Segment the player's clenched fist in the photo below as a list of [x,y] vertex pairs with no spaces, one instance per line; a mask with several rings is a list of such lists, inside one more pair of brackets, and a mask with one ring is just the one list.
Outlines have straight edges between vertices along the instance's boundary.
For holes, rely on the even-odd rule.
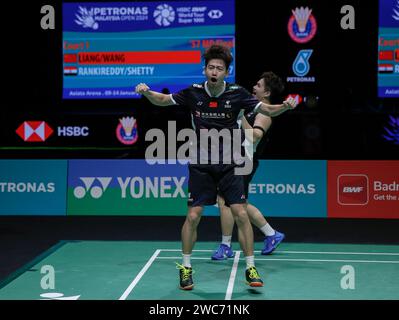
[[293,109],[297,106],[297,100],[291,97],[290,97],[284,101],[283,104],[287,106],[288,108]]
[[142,83],[138,84],[135,88],[135,92],[141,94],[143,94],[149,91],[150,89],[145,83]]

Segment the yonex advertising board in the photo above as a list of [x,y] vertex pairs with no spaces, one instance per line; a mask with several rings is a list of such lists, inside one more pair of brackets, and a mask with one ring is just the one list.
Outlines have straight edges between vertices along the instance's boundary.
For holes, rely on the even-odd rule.
[[67,167],[67,160],[0,160],[0,215],[66,215],[66,210]]
[[[63,3],[63,99],[85,99],[134,98],[140,97],[134,93],[134,86],[142,82],[147,83],[152,90],[175,92],[190,85],[204,81],[202,54],[210,45],[219,43],[228,46],[235,56],[235,0],[209,1],[198,1],[108,2]],[[233,61],[227,81],[235,82],[235,70]]]
[[327,161],[311,160],[262,160],[250,185],[249,192],[249,202],[259,208],[265,216],[296,217],[327,217],[327,196],[326,179]]
[[187,211],[188,183],[188,171],[187,166],[175,164],[151,165],[144,160],[70,160],[69,164],[68,187],[68,215],[150,215],[161,216],[166,215],[185,216]]
[[395,219],[399,218],[399,161],[329,161],[328,166],[328,217],[351,218],[391,218]]

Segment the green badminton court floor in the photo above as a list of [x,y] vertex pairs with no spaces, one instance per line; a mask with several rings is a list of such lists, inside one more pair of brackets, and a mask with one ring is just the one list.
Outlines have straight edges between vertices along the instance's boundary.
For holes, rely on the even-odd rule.
[[180,242],[98,241],[62,241],[0,283],[0,300],[30,300],[45,299],[78,300],[246,300],[303,299],[307,300],[334,299],[399,299],[399,246],[377,245],[289,243],[283,243],[271,256],[260,256],[261,243],[256,244],[256,265],[265,283],[263,288],[251,289],[244,282],[245,260],[241,251],[235,251],[235,257],[225,261],[211,261],[210,256],[217,243],[207,242],[198,242],[192,256],[195,287],[193,291],[183,291],[178,288],[178,273],[175,262],[181,263]]

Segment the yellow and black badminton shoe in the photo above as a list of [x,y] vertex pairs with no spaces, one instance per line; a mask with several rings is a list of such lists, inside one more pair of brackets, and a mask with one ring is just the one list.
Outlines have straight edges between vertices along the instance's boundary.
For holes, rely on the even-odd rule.
[[245,273],[246,275],[246,281],[249,286],[254,287],[261,287],[263,286],[263,282],[260,277],[255,267],[254,266],[249,268],[247,268]]
[[180,289],[185,290],[192,290],[194,286],[194,285],[192,277],[193,271],[191,267],[186,267],[180,264],[176,263],[177,265],[177,267],[175,268],[179,269],[180,281]]

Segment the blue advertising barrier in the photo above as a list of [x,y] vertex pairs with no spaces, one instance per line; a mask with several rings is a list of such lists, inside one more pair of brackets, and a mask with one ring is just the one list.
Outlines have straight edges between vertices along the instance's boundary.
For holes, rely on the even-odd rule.
[[67,173],[67,160],[0,160],[0,215],[66,215]]

